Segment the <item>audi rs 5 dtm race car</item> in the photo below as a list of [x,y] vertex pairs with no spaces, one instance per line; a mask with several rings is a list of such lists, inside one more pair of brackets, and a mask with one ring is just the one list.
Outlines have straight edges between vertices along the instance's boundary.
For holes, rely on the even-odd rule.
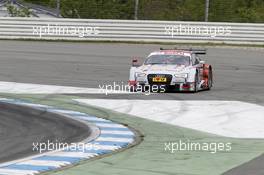
[[196,92],[200,90],[210,90],[213,84],[213,71],[211,65],[207,64],[197,56],[201,54],[206,54],[206,50],[202,49],[162,49],[162,47],[159,51],[155,51],[151,53],[146,59],[143,64],[139,66],[137,58],[132,60],[132,66],[130,69],[129,86],[135,89],[146,86],[150,88],[155,87],[154,89],[159,89],[159,92],[163,92],[168,89],[172,89],[180,91],[185,91]]

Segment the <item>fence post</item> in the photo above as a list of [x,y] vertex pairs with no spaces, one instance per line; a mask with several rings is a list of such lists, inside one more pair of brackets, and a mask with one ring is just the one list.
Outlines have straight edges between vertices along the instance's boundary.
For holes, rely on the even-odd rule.
[[209,3],[210,0],[204,0],[206,1],[205,4],[205,22],[208,22],[209,10],[209,5],[210,1]]
[[56,10],[57,16],[59,19],[60,15],[60,0],[57,0],[57,5]]
[[134,19],[137,20],[138,18],[138,10],[139,0],[135,0],[135,4],[134,13]]

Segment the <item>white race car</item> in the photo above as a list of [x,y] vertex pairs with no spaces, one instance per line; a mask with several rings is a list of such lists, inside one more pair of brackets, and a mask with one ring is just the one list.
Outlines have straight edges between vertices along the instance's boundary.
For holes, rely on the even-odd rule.
[[138,65],[138,60],[133,58],[132,65],[130,69],[129,86],[133,88],[136,92],[138,88],[141,89],[146,87],[149,89],[150,87],[152,91],[156,91],[163,92],[169,89],[172,89],[180,91],[185,91],[196,92],[200,90],[210,90],[213,84],[213,74],[211,65],[207,64],[198,57],[199,54],[206,54],[206,50],[190,49],[162,49],[162,48],[158,51],[152,52],[146,59],[142,65]]

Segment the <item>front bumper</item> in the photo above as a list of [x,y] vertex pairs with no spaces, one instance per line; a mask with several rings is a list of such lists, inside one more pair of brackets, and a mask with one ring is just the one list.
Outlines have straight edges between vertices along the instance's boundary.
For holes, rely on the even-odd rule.
[[[149,74],[144,77],[137,77],[135,84],[135,85],[148,86],[155,86],[153,85],[159,86],[163,86],[167,88],[165,89],[169,89],[181,91],[194,91],[195,89],[195,83],[193,82],[189,82],[188,83],[187,78],[182,78],[176,77],[170,74]],[[167,81],[165,82],[154,82],[152,81],[154,76],[159,76],[166,77]]]

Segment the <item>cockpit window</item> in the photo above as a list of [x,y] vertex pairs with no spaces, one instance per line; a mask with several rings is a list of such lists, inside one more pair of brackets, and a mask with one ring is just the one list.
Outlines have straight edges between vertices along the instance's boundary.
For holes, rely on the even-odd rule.
[[153,64],[163,64],[180,65],[189,66],[190,64],[190,58],[189,56],[177,55],[152,55],[150,56],[146,59],[144,64],[146,65]]

